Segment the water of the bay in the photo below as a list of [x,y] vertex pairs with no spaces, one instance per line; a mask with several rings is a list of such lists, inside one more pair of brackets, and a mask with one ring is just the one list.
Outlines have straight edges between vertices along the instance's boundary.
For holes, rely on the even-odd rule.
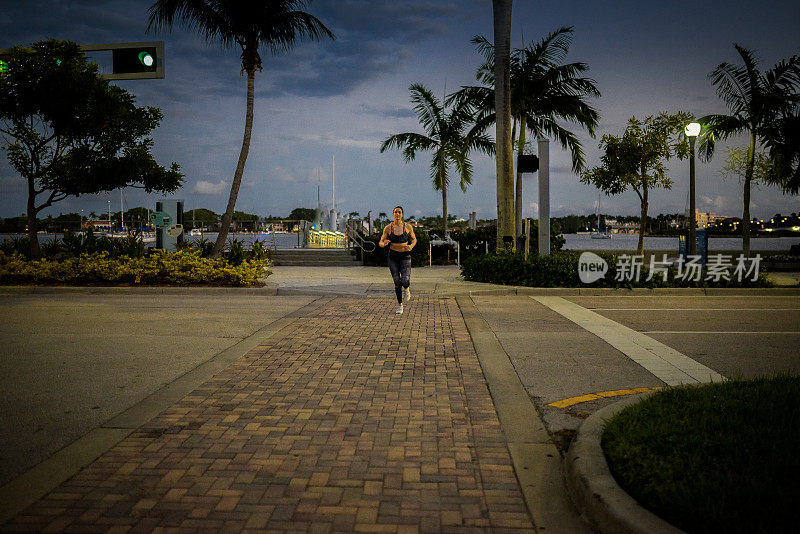
[[[612,239],[592,239],[590,235],[578,234],[562,234],[566,241],[564,249],[576,250],[636,251],[638,242],[638,234],[614,234]],[[246,249],[255,241],[260,241],[265,247],[281,249],[298,248],[298,236],[294,233],[277,233],[275,234],[229,234],[229,239],[235,239],[242,242]],[[800,244],[800,236],[796,237],[751,238],[751,251],[788,251],[792,245]],[[668,237],[646,236],[644,246],[646,250],[678,251],[678,237]],[[731,251],[742,250],[742,239],[734,237],[709,237],[709,250],[722,251]],[[208,233],[201,236],[184,235],[184,238],[190,242],[196,242],[202,239],[213,241],[217,238],[217,233]],[[40,243],[62,238],[62,234],[39,234]],[[25,237],[21,235],[0,234],[0,241]]]
[[[612,239],[592,239],[590,235],[578,234],[562,234],[566,241],[564,248],[574,250],[636,251],[638,244],[638,234],[613,234]],[[800,244],[800,236],[796,237],[752,238],[750,247],[752,251],[789,251],[791,245]],[[644,240],[644,250],[678,251],[679,241],[678,236],[670,237],[646,236]],[[709,237],[708,249],[718,251],[742,251],[742,239],[738,237]]]

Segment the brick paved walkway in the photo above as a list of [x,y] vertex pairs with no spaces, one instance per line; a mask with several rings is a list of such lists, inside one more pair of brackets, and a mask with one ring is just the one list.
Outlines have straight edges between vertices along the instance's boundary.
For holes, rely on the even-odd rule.
[[327,299],[131,435],[51,493],[2,526],[2,530],[98,532],[297,531],[431,532],[473,530],[533,529],[478,361],[455,300],[416,295],[403,316],[395,316],[393,297]]

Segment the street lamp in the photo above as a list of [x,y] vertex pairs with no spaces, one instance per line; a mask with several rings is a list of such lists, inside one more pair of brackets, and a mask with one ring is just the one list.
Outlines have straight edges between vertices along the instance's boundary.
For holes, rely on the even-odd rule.
[[689,245],[689,255],[696,255],[696,219],[695,196],[695,157],[694,146],[696,137],[699,135],[701,127],[699,123],[694,122],[686,125],[685,129],[685,133],[689,140],[690,144],[690,198]]

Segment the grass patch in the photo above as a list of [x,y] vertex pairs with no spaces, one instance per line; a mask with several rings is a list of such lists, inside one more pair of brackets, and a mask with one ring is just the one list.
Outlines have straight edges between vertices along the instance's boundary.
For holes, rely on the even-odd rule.
[[800,454],[800,377],[782,373],[776,377],[734,381],[698,386],[683,386],[665,389],[623,410],[606,423],[602,437],[602,446],[612,473],[620,485],[642,505],[672,524],[689,532],[798,532],[796,509],[800,501]]

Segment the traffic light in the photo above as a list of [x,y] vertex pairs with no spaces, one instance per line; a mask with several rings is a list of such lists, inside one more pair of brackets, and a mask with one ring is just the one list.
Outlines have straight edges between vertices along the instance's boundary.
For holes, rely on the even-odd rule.
[[148,42],[115,43],[92,45],[81,45],[82,49],[87,52],[98,51],[112,51],[112,74],[100,74],[101,78],[112,80],[164,78],[164,50],[163,41],[152,41]]
[[113,66],[113,74],[142,73],[144,72],[151,73],[156,71],[156,47],[146,47],[144,48],[124,48],[112,50]]
[[9,71],[9,66],[6,60],[1,57],[0,58],[0,75],[5,74]]

